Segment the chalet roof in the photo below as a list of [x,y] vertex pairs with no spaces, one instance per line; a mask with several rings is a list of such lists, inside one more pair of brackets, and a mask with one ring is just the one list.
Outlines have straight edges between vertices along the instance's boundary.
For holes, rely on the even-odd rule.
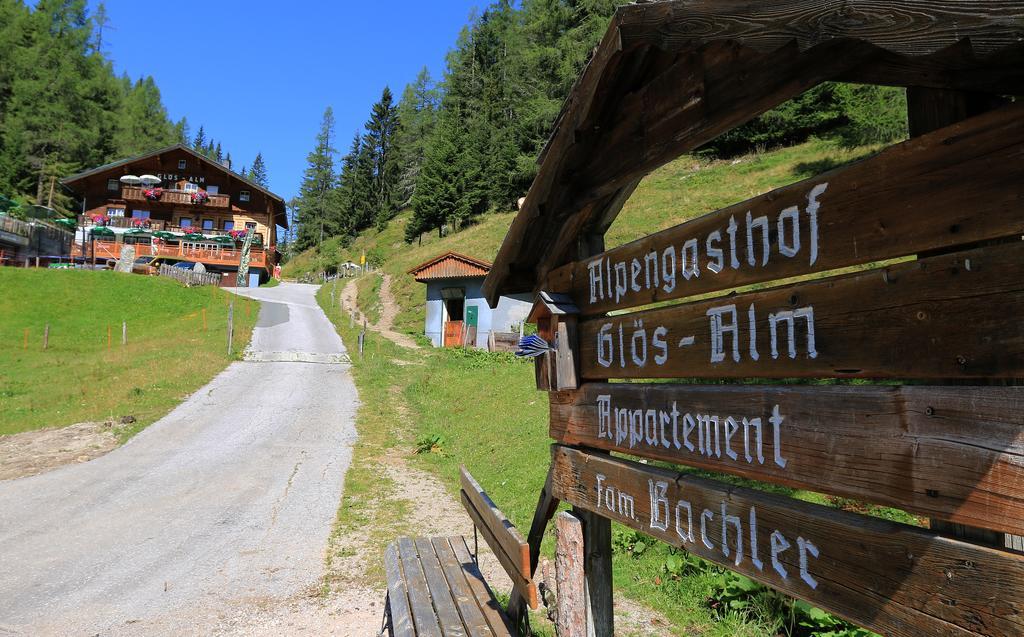
[[208,166],[220,171],[234,179],[267,196],[281,207],[281,220],[276,223],[287,228],[287,216],[283,214],[285,202],[283,198],[237,172],[183,144],[178,143],[135,156],[108,163],[61,179],[61,183],[73,188],[73,184],[83,179],[117,169],[133,163],[148,159],[175,151],[182,151],[192,156]]
[[449,251],[413,268],[408,271],[417,281],[422,282],[434,280],[477,277],[483,277],[491,270],[491,263],[451,251]]
[[539,290],[560,265],[603,251],[603,235],[639,182],[650,171],[823,82],[830,80],[1011,95],[1024,94],[1024,42],[1019,38],[1024,1],[984,0],[877,3],[873,0],[781,0],[772,3],[743,0],[673,0],[625,5],[617,10],[604,37],[566,99],[547,144],[539,157],[539,171],[500,249],[483,288],[492,307],[501,295]]

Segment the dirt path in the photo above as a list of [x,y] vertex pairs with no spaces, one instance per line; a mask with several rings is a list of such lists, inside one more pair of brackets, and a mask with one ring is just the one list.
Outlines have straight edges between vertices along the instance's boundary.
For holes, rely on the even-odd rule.
[[10,435],[0,436],[0,481],[36,475],[67,464],[86,462],[103,455],[118,446],[114,422],[86,422],[63,427],[31,431]]
[[[380,317],[376,324],[368,325],[369,328],[400,346],[412,349],[419,349],[420,347],[412,338],[405,334],[394,331],[393,326],[395,318],[399,311],[399,307],[390,291],[392,279],[389,274],[383,274],[379,295],[381,306]],[[356,281],[359,279],[351,279],[344,288],[341,296],[344,308],[349,311],[355,308],[358,312]]]

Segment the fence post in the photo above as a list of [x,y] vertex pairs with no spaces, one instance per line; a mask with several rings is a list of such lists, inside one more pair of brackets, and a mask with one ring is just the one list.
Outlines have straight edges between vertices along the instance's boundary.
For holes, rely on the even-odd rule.
[[49,323],[46,323],[44,332],[43,347],[44,350],[48,349],[48,344],[50,328]]
[[233,299],[229,302],[227,325],[227,353],[229,357],[233,355]]
[[366,321],[364,316],[363,326],[361,331],[358,337],[358,345],[360,357],[363,356],[365,336],[366,332]]
[[127,344],[127,325],[126,321],[122,321],[122,346],[126,346]]
[[579,519],[566,510],[556,515],[556,543],[555,566],[556,588],[556,613],[555,624],[557,637],[587,637],[587,612],[584,564],[584,543],[582,526]]

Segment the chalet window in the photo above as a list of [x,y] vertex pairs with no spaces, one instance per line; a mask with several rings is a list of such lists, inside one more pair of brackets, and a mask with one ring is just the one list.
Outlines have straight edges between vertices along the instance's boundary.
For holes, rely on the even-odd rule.
[[211,195],[214,195],[219,194],[219,186],[215,185],[207,185],[206,188],[207,192]]
[[149,210],[132,210],[132,219],[149,219],[151,215]]
[[202,230],[213,230],[215,227],[215,223],[213,219],[202,219]]
[[107,190],[115,192],[119,190],[119,179],[108,179],[107,184]]
[[230,231],[234,229],[234,221],[232,220],[226,220],[224,221],[223,222],[223,228],[221,228],[225,231]]
[[187,161],[183,159],[178,161],[178,170],[182,170],[186,169],[187,165]]
[[239,202],[250,202],[250,190],[241,190],[239,193]]
[[125,209],[121,208],[114,208],[112,207],[107,209],[106,213],[108,217],[123,217],[124,215]]
[[257,226],[258,225],[254,222],[246,222],[245,225],[246,230],[251,231],[255,231]]
[[184,192],[191,193],[198,192],[199,186],[192,182],[184,182]]
[[182,228],[188,228],[192,226],[192,219],[188,217],[181,217],[179,221],[179,226]]

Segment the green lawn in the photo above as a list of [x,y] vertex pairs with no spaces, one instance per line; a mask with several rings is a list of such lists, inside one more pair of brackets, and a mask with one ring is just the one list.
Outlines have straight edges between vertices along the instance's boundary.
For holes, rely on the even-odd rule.
[[[169,279],[98,271],[0,268],[0,405],[0,435],[131,415],[137,422],[119,431],[123,440],[158,419],[241,355],[251,336],[259,304],[212,287],[186,288]],[[228,358],[226,335],[228,301],[235,300],[234,357]],[[122,321],[128,322],[128,345],[121,345]],[[49,348],[42,350],[45,325],[50,324]]]

